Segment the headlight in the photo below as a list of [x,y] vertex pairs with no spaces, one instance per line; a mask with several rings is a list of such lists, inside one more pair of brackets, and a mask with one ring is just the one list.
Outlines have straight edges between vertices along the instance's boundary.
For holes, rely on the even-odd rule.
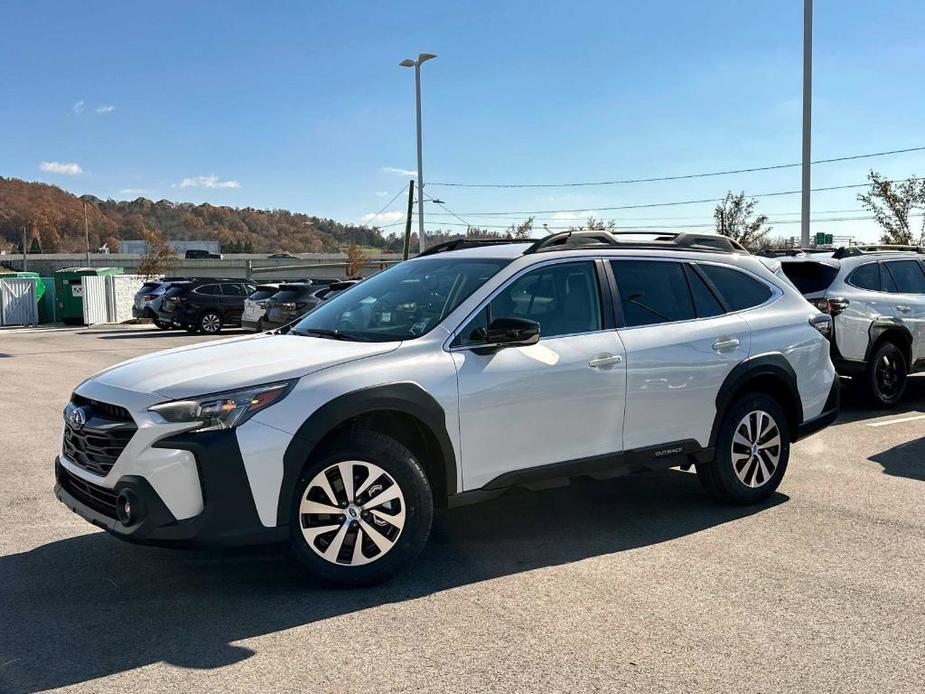
[[296,380],[258,386],[239,390],[159,404],[148,409],[168,422],[175,423],[200,423],[194,431],[207,431],[229,429],[242,424],[259,411],[277,402],[287,395]]

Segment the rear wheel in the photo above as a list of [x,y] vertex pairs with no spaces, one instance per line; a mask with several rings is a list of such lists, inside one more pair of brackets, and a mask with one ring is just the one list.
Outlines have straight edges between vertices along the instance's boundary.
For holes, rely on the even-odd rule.
[[865,383],[866,389],[875,406],[881,408],[887,408],[895,406],[903,397],[907,383],[908,367],[904,352],[893,342],[883,342],[877,346],[868,365],[865,375]]
[[164,321],[159,319],[154,319],[154,325],[158,328],[162,330],[166,330],[172,328],[172,322],[168,321]]
[[215,311],[206,311],[200,316],[199,323],[199,328],[203,333],[212,335],[221,333],[223,325],[223,320],[221,315]]
[[410,451],[390,437],[374,432],[361,431],[336,440],[307,465],[296,487],[290,514],[290,537],[294,554],[312,576],[325,582],[346,585],[367,585],[383,581],[407,566],[420,552],[428,538],[433,516],[433,501],[427,477]]
[[775,399],[765,393],[754,393],[738,398],[725,413],[718,432],[715,461],[708,463],[697,464],[697,474],[706,490],[718,500],[738,504],[750,504],[765,500],[777,489],[786,471],[790,448],[790,431],[783,410]]

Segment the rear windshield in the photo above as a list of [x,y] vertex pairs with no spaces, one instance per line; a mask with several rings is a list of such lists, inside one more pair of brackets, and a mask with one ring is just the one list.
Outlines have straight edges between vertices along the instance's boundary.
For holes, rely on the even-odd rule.
[[784,262],[782,268],[784,273],[803,295],[825,291],[832,283],[838,273],[838,268],[816,262]]
[[249,300],[260,300],[265,299],[271,296],[277,292],[276,288],[263,289],[259,288],[256,291],[249,295]]
[[280,290],[273,295],[273,300],[282,302],[299,300],[310,292],[309,287],[291,287],[282,286]]
[[183,284],[181,285],[175,285],[168,289],[164,296],[168,298],[178,296],[186,293],[189,288],[190,284]]
[[148,292],[161,286],[162,282],[145,282],[142,286],[139,291],[142,292]]

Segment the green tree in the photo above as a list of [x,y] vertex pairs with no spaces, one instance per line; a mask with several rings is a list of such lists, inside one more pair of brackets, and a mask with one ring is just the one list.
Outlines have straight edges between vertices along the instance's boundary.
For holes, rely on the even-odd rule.
[[887,244],[925,244],[925,214],[921,215],[921,220],[917,224],[911,221],[916,212],[925,213],[925,180],[912,177],[898,182],[885,178],[872,169],[867,176],[871,186],[867,192],[858,194],[857,199],[871,213],[882,231],[881,242]]
[[746,198],[744,192],[736,193],[729,191],[722,202],[716,206],[714,213],[715,227],[716,233],[730,238],[740,243],[749,250],[756,250],[762,247],[766,238],[772,229],[767,223],[768,219],[765,214],[755,214],[756,200]]

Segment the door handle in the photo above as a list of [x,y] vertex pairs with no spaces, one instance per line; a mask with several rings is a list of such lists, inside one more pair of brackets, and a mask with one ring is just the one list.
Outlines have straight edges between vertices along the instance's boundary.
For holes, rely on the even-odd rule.
[[896,305],[896,309],[902,313],[908,313],[911,311],[911,307],[907,305]]
[[595,358],[588,363],[591,368],[598,368],[608,366],[616,365],[621,363],[623,359],[620,355],[605,354]]
[[712,346],[714,351],[721,352],[731,351],[737,349],[740,345],[739,339],[735,338],[720,338],[715,341]]

